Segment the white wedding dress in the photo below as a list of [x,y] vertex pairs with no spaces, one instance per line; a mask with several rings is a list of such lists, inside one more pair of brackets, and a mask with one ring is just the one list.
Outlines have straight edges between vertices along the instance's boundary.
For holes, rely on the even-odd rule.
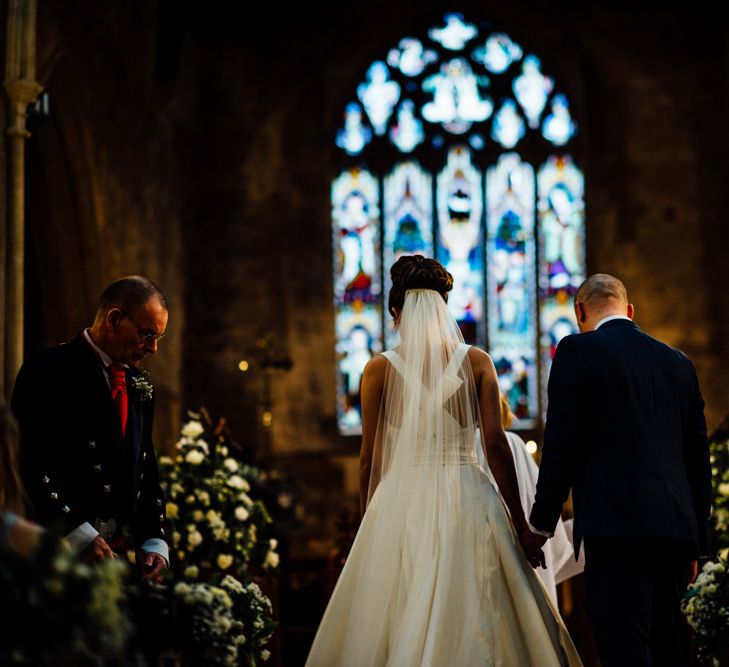
[[306,664],[310,667],[468,667],[472,666],[537,667],[581,664],[573,644],[537,575],[525,558],[514,532],[506,509],[487,467],[479,465],[475,441],[481,417],[467,347],[441,296],[433,290],[409,290],[400,318],[401,346],[385,353],[388,363],[374,453],[367,508],[350,553],[320,625]]

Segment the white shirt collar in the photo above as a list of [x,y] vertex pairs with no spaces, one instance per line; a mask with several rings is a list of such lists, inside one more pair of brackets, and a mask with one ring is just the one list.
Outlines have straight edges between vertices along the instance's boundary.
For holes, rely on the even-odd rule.
[[595,330],[599,329],[602,325],[610,321],[615,320],[621,319],[625,320],[632,321],[629,317],[622,315],[612,315],[604,318],[597,323],[594,329]]
[[100,357],[105,368],[113,363],[113,359],[100,348],[98,347],[92,339],[89,333],[89,329],[85,329],[83,332],[84,336],[93,349]]

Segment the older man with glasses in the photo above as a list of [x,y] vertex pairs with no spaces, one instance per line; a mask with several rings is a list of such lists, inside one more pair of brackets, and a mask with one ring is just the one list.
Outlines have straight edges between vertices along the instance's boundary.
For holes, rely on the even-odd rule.
[[21,469],[36,521],[66,534],[70,542],[89,560],[106,559],[135,548],[143,579],[159,580],[169,558],[164,529],[164,498],[160,487],[152,436],[154,389],[138,366],[146,355],[155,353],[167,326],[168,310],[164,294],[149,280],[141,276],[128,276],[111,283],[102,293],[93,325],[76,336],[72,341],[44,351],[26,361],[18,374],[11,404],[21,429]]

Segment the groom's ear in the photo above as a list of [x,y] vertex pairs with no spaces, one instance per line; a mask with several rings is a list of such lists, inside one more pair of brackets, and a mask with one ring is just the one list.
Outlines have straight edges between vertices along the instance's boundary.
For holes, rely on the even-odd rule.
[[585,323],[587,318],[584,304],[578,301],[575,305],[575,309],[577,317],[578,322]]

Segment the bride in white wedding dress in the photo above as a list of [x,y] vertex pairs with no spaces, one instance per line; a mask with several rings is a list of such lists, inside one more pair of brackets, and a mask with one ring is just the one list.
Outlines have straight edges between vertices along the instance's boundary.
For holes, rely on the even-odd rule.
[[[532,566],[543,563],[544,556],[528,526],[521,506],[512,455],[501,425],[497,376],[489,355],[466,344],[445,302],[453,278],[437,261],[417,256],[401,257],[391,268],[393,283],[389,304],[399,330],[400,346],[373,358],[364,370],[362,385],[363,439],[361,456],[363,520],[320,625],[306,664],[310,667],[468,667],[472,666],[535,667],[582,664],[571,640]],[[479,465],[475,443],[479,428],[488,466]]]

